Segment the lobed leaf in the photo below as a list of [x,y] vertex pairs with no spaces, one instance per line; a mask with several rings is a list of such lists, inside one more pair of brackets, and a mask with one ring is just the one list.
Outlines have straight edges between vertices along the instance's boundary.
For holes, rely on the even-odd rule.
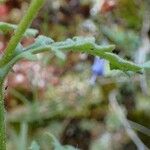
[[50,38],[42,35],[39,35],[35,40],[35,42],[26,48],[26,50],[40,47],[40,46],[44,46],[52,44],[54,42],[53,39]]
[[[111,52],[113,51],[115,47],[114,45],[102,46],[99,45],[95,43],[95,38],[91,37],[85,38],[87,37],[77,37],[63,41],[59,42],[55,42],[50,38],[43,36],[38,36],[35,41],[36,42],[32,44],[26,48],[23,48],[23,51],[20,53],[16,53],[13,59],[10,61],[9,66],[14,64],[15,63],[19,60],[23,58],[29,59],[31,60],[35,59],[34,54],[46,51],[54,51],[57,56],[63,59],[66,57],[62,51],[66,51],[81,52],[93,55],[93,56],[97,56],[104,59],[108,60],[110,63],[111,69],[118,69],[125,72],[130,71],[140,73],[146,68],[150,68],[149,66],[149,62],[148,64],[140,65],[134,63],[126,60]],[[18,45],[18,49],[22,47]]]
[[142,67],[131,62],[123,59],[117,55],[112,53],[111,53],[115,47],[114,45],[102,46],[95,44],[94,40],[93,38],[89,38],[77,37],[72,39],[70,39],[63,42],[54,43],[52,46],[61,50],[69,50],[83,52],[88,53],[95,56],[98,56],[107,60],[108,60],[113,68],[118,69],[124,71],[129,71],[140,72],[142,69]]

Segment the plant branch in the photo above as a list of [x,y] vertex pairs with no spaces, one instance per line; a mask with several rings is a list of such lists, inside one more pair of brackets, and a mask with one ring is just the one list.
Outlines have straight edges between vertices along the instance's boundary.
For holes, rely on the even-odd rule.
[[22,38],[26,30],[29,26],[39,10],[42,6],[44,4],[45,0],[32,0],[31,4],[26,14],[23,18],[18,27],[17,30],[16,30],[14,35],[9,42],[7,47],[3,56],[0,60],[0,67],[1,67],[6,64],[13,58],[15,51],[16,48],[18,44]]

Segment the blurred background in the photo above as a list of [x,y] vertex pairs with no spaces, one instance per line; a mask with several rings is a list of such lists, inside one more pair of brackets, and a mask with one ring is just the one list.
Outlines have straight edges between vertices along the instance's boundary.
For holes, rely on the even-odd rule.
[[[134,150],[138,149],[143,150],[144,145],[150,148],[150,71],[145,70],[144,74],[130,74],[116,70],[111,70],[108,61],[82,53],[64,52],[65,58],[58,54],[52,53],[43,53],[37,55],[38,61],[29,61],[25,60],[21,61],[15,65],[12,72],[10,72],[6,81],[5,104],[7,119],[7,150],[24,150],[28,149],[33,141],[36,141],[36,146],[40,146],[42,150],[49,150],[57,148],[57,144],[47,137],[46,133],[50,133],[63,145],[72,145],[74,148],[82,150]],[[113,52],[117,54],[121,57],[134,62],[140,64],[150,59],[150,0],[54,0],[47,0],[45,5],[41,10],[32,24],[32,28],[38,29],[41,34],[48,36],[57,41],[61,41],[74,36],[94,36],[98,44],[102,45],[115,44],[116,48]],[[1,0],[0,5],[0,21],[4,21],[9,23],[18,24],[24,15],[29,5],[30,0]],[[11,33],[3,34],[0,31],[0,53],[2,54],[12,34]],[[33,43],[35,39],[31,37],[22,39],[23,46],[27,46]]]

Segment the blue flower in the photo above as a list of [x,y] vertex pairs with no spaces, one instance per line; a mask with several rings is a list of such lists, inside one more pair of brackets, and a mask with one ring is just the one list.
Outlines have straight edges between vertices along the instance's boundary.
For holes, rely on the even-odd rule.
[[95,57],[94,62],[92,66],[92,71],[93,75],[99,76],[103,76],[104,74],[105,64],[105,60],[103,59],[98,58],[100,57]]

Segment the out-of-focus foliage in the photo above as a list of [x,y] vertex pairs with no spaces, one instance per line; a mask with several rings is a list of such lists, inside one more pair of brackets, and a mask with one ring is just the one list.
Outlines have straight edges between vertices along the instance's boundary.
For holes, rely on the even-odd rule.
[[137,34],[136,32],[132,31],[131,30],[127,31],[118,26],[113,26],[110,28],[106,26],[107,27],[102,27],[102,32],[113,42],[115,42],[119,49],[121,49],[125,51],[128,55],[129,56],[134,56],[135,51],[136,51],[140,44],[140,38]]
[[31,144],[30,148],[28,149],[33,150],[40,150],[40,148],[36,141],[33,141]]
[[[131,150],[136,149],[135,145],[128,136],[122,124],[114,112],[109,104],[109,95],[112,90],[117,90],[119,94],[117,97],[119,103],[122,107],[132,127],[144,144],[150,147],[149,138],[150,119],[149,114],[149,107],[150,103],[149,90],[150,83],[149,70],[145,70],[144,75],[123,73],[118,71],[109,71],[110,66],[107,64],[103,66],[105,71],[108,72],[97,77],[91,86],[91,77],[93,73],[91,67],[94,61],[94,57],[86,54],[78,53],[72,53],[67,50],[63,53],[56,50],[50,54],[47,52],[43,54],[38,54],[36,58],[39,62],[22,61],[15,65],[8,77],[8,89],[6,91],[6,104],[8,124],[8,150],[18,149],[23,145],[22,149],[47,150],[60,147],[64,149],[64,145],[71,145],[76,148],[83,150],[99,150],[103,149],[114,150],[121,150],[126,149]],[[32,28],[38,29],[40,34],[43,34],[52,38],[47,40],[45,37],[37,36],[36,38],[30,37],[24,37],[21,43],[24,50],[39,45],[44,42],[46,45],[53,44],[53,46],[72,46],[78,43],[76,39],[72,39],[75,35],[80,36],[92,36],[96,37],[95,44],[104,46],[115,43],[116,47],[113,51],[114,55],[104,51],[106,58],[113,56],[113,62],[117,63],[114,69],[122,64],[116,53],[119,57],[134,61],[135,59],[136,64],[146,68],[150,66],[149,62],[145,62],[149,59],[149,49],[146,54],[146,58],[141,52],[140,56],[145,59],[142,65],[137,63],[136,59],[139,48],[143,52],[148,45],[142,42],[150,40],[144,37],[149,35],[149,29],[145,30],[144,19],[149,9],[150,5],[149,0],[63,0],[57,0],[53,1],[47,0],[46,4],[32,24]],[[17,24],[24,14],[29,4],[29,0],[8,0],[0,5],[0,21],[5,21],[13,24]],[[0,32],[0,52],[3,51],[13,31],[7,33],[3,36]],[[45,133],[51,133],[56,137],[55,140],[45,137]],[[127,70],[126,64],[121,70]],[[145,90],[148,90],[148,95],[145,95]],[[29,60],[31,55],[26,55]],[[22,121],[27,121],[23,126]],[[52,141],[57,141],[54,146]],[[61,40],[62,43],[56,42]],[[88,43],[91,40],[87,39]],[[138,124],[131,123],[132,121]],[[35,42],[37,45],[32,44]]]
[[48,136],[52,139],[52,143],[54,148],[54,150],[78,150],[78,149],[71,146],[65,145],[67,146],[62,146],[58,140],[51,134],[48,134]]
[[132,0],[128,1],[130,0],[117,0],[117,3],[118,7],[117,5],[116,15],[118,19],[120,19],[126,27],[137,29],[140,29],[142,25],[142,19],[144,18],[142,18],[144,14],[144,8],[143,1]]

